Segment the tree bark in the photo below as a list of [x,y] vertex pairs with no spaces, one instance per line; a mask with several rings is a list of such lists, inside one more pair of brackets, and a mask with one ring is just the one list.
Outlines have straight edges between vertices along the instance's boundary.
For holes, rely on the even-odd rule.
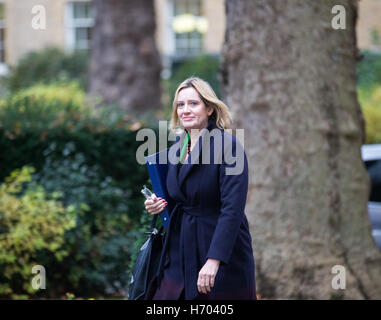
[[137,115],[160,108],[160,76],[161,66],[160,57],[155,42],[155,20],[153,0],[95,0],[96,17],[93,31],[92,48],[90,68],[90,85],[89,90],[91,95],[100,95],[106,104],[118,104],[120,108]]
[[[361,158],[361,146],[365,141],[364,121],[357,98],[355,69],[357,54],[355,31],[357,15],[357,0],[327,0],[323,2],[311,0],[225,0],[227,18],[225,41],[222,51],[221,77],[224,99],[231,108],[235,119],[235,127],[245,129],[245,147],[249,163],[249,191],[246,210],[251,228],[256,268],[257,291],[263,298],[298,299],[381,299],[381,256],[372,237],[367,208],[370,182]],[[335,30],[331,27],[332,7],[339,4],[346,8],[346,30]],[[332,281],[336,275],[331,272],[334,265],[344,266],[346,279],[344,290],[332,288]]]

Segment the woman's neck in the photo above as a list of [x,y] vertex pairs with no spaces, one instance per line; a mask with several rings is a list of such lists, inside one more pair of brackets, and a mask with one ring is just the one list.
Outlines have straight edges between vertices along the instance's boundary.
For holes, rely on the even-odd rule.
[[192,148],[195,144],[196,144],[200,136],[203,129],[207,127],[207,124],[202,128],[188,129],[187,131],[189,134]]
[[197,142],[199,137],[201,134],[202,129],[192,129],[188,130],[188,131],[190,138],[191,144],[192,146]]

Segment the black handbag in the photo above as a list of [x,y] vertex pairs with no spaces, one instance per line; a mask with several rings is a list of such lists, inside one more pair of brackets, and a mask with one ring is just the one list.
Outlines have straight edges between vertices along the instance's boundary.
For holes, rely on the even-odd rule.
[[158,231],[156,228],[157,215],[154,215],[151,226],[150,232],[147,232],[149,236],[145,243],[141,247],[133,270],[130,283],[128,299],[131,300],[141,300],[145,299],[148,300],[152,299],[156,289],[155,285],[156,281],[156,276],[160,261],[163,245],[163,237],[164,239],[163,226]]

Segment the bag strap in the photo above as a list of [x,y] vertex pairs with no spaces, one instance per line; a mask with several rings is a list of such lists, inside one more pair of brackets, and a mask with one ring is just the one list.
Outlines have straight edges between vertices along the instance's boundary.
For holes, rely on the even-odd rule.
[[144,232],[147,234],[159,234],[157,233],[161,234],[165,229],[164,226],[160,226],[162,227],[158,230],[157,228],[156,230],[156,225],[158,214],[155,214],[152,221],[150,231],[148,232]]
[[155,229],[158,215],[159,214],[155,214],[152,221],[150,230],[151,232]]

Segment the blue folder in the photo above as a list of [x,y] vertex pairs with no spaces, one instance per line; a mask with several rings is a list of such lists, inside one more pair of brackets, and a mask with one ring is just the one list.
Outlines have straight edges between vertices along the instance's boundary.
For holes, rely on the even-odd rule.
[[[168,161],[159,161],[159,159],[167,159],[167,155],[168,149],[159,152],[146,157],[145,156],[146,163],[154,192],[156,196],[165,199],[169,204],[169,199],[167,190],[166,186],[166,182],[168,167]],[[159,214],[161,218],[163,226],[167,227],[169,223],[169,215],[168,206]]]

